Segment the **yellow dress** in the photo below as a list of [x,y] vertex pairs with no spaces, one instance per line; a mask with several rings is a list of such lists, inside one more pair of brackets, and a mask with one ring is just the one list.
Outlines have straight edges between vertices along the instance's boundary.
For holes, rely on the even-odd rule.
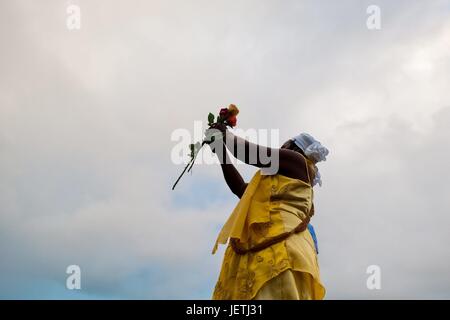
[[[229,243],[226,249],[219,277],[214,290],[213,299],[239,300],[262,299],[324,299],[325,289],[320,279],[318,260],[313,240],[309,231],[305,230],[255,253],[237,254]],[[258,170],[248,185],[244,194],[221,231],[213,249],[213,255],[219,244],[226,244],[229,238],[237,239],[247,249],[267,239],[291,230],[313,213],[312,207],[313,199],[313,190],[311,184],[281,175],[264,175]]]

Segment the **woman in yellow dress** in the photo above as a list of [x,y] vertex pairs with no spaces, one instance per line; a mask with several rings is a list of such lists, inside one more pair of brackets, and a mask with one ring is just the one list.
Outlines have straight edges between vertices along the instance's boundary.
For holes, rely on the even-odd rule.
[[[219,157],[225,180],[233,193],[241,199],[220,232],[213,250],[214,255],[219,244],[228,244],[225,253],[220,274],[213,293],[213,299],[238,299],[242,300],[261,299],[288,299],[301,300],[324,299],[325,289],[320,278],[316,244],[309,227],[309,222],[314,213],[313,196],[313,185],[321,182],[316,163],[325,159],[329,151],[310,135],[303,133],[288,141],[279,149],[269,148],[253,144],[230,133],[224,125],[216,124],[211,128],[222,132],[223,139],[217,139],[210,146]],[[227,148],[235,157],[244,162],[260,168],[249,183],[245,183],[241,176],[229,159]],[[268,155],[269,162],[263,160],[263,155]]]

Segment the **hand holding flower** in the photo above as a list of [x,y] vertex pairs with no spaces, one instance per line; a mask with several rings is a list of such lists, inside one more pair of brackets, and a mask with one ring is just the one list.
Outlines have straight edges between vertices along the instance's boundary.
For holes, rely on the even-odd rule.
[[198,142],[190,145],[191,159],[184,169],[179,177],[176,181],[172,188],[173,191],[177,184],[186,171],[190,172],[194,164],[196,158],[200,150],[205,144],[209,144],[215,141],[217,134],[219,134],[223,137],[228,127],[235,127],[237,123],[237,117],[239,110],[234,104],[230,104],[229,108],[221,108],[215,122],[214,123],[215,117],[213,113],[209,113],[208,118],[208,124],[210,127],[205,133],[205,138],[202,143]]

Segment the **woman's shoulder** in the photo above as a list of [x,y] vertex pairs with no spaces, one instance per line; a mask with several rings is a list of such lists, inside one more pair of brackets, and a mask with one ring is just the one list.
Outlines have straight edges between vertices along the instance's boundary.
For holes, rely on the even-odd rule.
[[300,153],[292,150],[286,150],[282,149],[280,153],[279,166],[279,171],[278,173],[286,177],[303,181],[303,182],[307,183],[309,182],[308,169],[308,162],[307,158]]

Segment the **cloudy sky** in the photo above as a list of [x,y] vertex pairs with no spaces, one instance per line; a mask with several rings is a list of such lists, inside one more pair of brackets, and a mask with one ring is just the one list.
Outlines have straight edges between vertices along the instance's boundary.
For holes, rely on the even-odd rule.
[[[327,161],[320,165],[324,186],[316,189],[316,215],[313,222],[319,237],[321,273],[329,299],[349,299],[450,298],[449,198],[450,188],[450,93],[450,0],[414,1],[274,1],[193,1],[55,1],[3,0],[0,7],[0,298],[209,299],[220,269],[223,248],[214,256],[210,253],[218,231],[238,201],[225,185],[218,165],[197,165],[192,176],[186,176],[174,192],[169,189],[183,166],[172,161],[173,133],[180,129],[194,133],[194,121],[205,120],[207,113],[233,102],[240,107],[239,128],[279,130],[280,143],[303,130],[314,135],[332,151]],[[81,266],[81,290],[66,289],[66,267],[75,264]],[[381,30],[369,30],[366,25],[368,5],[377,5],[381,11]],[[369,290],[366,285],[369,265],[379,265],[381,272],[381,290]],[[77,5],[81,10],[81,30],[67,28],[68,6]],[[247,180],[256,169],[238,165]]]

